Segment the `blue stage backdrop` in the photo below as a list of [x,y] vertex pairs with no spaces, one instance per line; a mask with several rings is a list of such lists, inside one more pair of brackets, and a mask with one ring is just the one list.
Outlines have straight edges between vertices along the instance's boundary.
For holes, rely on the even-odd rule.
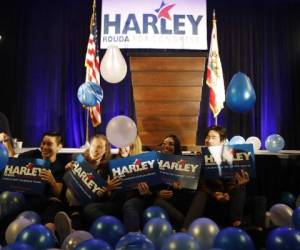
[[[39,144],[42,133],[48,130],[60,130],[65,138],[65,145],[69,147],[78,147],[85,142],[85,112],[77,99],[77,88],[84,82],[85,76],[84,62],[88,38],[92,1],[82,0],[31,0],[27,1],[15,0],[2,3],[0,14],[0,33],[3,37],[0,42],[1,82],[2,89],[0,95],[1,111],[8,115],[14,137],[24,140],[24,146],[35,146]],[[226,87],[234,74],[240,71],[249,76],[256,92],[256,103],[252,111],[241,114],[233,113],[226,106],[219,117],[219,124],[227,126],[230,137],[237,134],[247,137],[254,135],[264,140],[269,134],[277,133],[285,137],[287,148],[300,148],[299,118],[300,78],[299,74],[300,52],[299,48],[300,40],[300,5],[295,1],[274,0],[260,1],[256,0],[246,4],[238,0],[226,1],[208,0],[208,42],[210,38],[212,9],[216,10],[218,30],[219,48]],[[91,134],[98,132],[104,133],[106,125],[112,117],[122,114],[135,118],[130,72],[121,84],[111,85],[101,79],[101,85],[104,91],[104,99],[102,105],[102,124],[95,131],[90,127]],[[214,122],[208,107],[208,88],[204,83],[198,131],[200,144],[203,140],[203,129]],[[97,0],[97,10],[100,26],[101,1]],[[128,63],[127,50],[122,51]],[[11,98],[9,102],[4,101],[5,97]]]

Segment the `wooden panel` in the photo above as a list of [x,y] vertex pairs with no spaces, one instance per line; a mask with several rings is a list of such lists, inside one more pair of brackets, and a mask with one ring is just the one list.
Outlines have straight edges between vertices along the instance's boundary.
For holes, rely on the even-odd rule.
[[200,87],[188,87],[184,88],[180,87],[173,87],[175,86],[169,87],[142,87],[134,86],[133,92],[134,94],[135,101],[158,101],[162,100],[177,101],[200,101],[201,99],[201,92],[202,88]]
[[181,130],[191,130],[195,131],[197,130],[198,122],[198,116],[178,116],[156,117],[141,117],[139,116],[137,120],[138,130],[141,131],[149,131],[147,132],[153,131],[176,130],[180,131]]
[[142,102],[136,101],[135,104],[135,108],[137,116],[143,118],[143,117],[152,116],[176,116],[174,115],[181,116],[197,116],[199,112],[200,105],[199,101],[192,102],[188,101],[184,102],[184,103],[176,101],[168,102],[164,101],[158,102]]
[[177,130],[167,130],[165,131],[160,131],[152,132],[154,131],[147,132],[149,131],[143,131],[139,133],[139,134],[144,145],[152,146],[159,145],[165,137],[166,136],[170,134],[176,134],[179,138],[181,142],[182,145],[195,145],[196,143],[196,131],[186,130],[179,131]]
[[130,60],[130,65],[131,71],[203,71],[205,66],[205,57],[131,57]]
[[132,80],[134,85],[137,86],[186,86],[202,86],[202,82],[203,71],[192,71],[184,72],[180,71],[176,72],[166,71],[167,72],[148,71],[145,71],[141,72],[134,72],[134,74],[132,74]]

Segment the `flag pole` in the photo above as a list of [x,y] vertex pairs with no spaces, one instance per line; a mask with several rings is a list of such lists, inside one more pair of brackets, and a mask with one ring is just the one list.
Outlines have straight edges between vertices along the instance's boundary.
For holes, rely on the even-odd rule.
[[[214,10],[213,8],[213,16],[212,20],[213,26],[216,25],[215,8]],[[217,120],[218,115],[217,114],[214,118],[214,125],[217,126],[218,124],[218,118]]]
[[84,147],[88,147],[89,145],[89,108],[87,108],[86,111],[86,129],[85,138],[85,142]]

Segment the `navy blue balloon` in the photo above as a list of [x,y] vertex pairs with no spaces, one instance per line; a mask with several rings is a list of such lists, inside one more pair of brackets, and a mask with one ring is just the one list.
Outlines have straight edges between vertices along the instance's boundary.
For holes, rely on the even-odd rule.
[[300,250],[300,232],[294,229],[287,227],[280,227],[271,231],[268,236],[266,242],[266,249],[269,250]]
[[79,102],[85,106],[91,107],[96,105],[96,104],[101,102],[103,98],[103,91],[99,84],[98,84],[91,82],[86,82],[82,84],[81,84],[79,88],[78,87],[77,95]]
[[73,250],[113,250],[111,246],[106,242],[104,240],[96,239],[91,239],[84,241],[77,245],[75,249]]
[[146,236],[141,233],[135,232],[131,232],[127,234],[120,239],[115,248],[115,250],[155,250],[155,246],[154,245]]
[[6,246],[3,248],[1,249],[4,250],[35,250],[33,246],[23,243],[15,242],[17,243],[10,244]]
[[0,171],[2,171],[6,166],[9,158],[7,149],[6,148],[1,142],[0,144]]
[[125,233],[125,229],[123,225],[120,220],[115,217],[111,216],[102,216],[95,220],[90,229],[90,233],[96,238],[104,240],[114,247],[118,241]]
[[255,250],[254,244],[253,243],[249,235],[243,230],[238,228],[232,227],[229,227],[222,229],[216,236],[214,240],[213,247],[216,248],[220,248],[226,250],[233,250],[231,249],[238,250]]
[[21,213],[17,216],[17,220],[19,218],[23,218],[27,219],[33,223],[34,224],[39,224],[41,220],[40,215],[33,211],[27,210],[29,211],[25,211]]
[[240,72],[237,72],[232,78],[227,89],[226,94],[226,104],[232,111],[241,113],[244,112],[251,110],[254,104],[256,99],[256,95],[254,89],[248,76]]
[[293,211],[292,218],[293,224],[295,228],[295,229],[300,231],[300,207],[298,207]]
[[51,231],[44,226],[40,224],[33,224],[26,227],[18,234],[16,238],[16,242],[28,244],[32,246],[36,249],[44,249],[51,248],[55,246],[55,240]]
[[150,239],[154,244],[156,249],[160,249],[164,241],[173,233],[173,229],[171,225],[167,220],[159,218],[153,218],[148,221],[144,227],[143,232],[149,240]]
[[162,250],[200,250],[201,248],[199,242],[192,236],[186,233],[176,233],[169,237],[164,243],[161,249]]
[[152,206],[150,207],[149,207],[144,211],[143,216],[144,223],[145,223],[149,220],[153,218],[158,218],[165,219],[167,220],[168,218],[166,212],[161,208],[157,206]]
[[25,204],[25,198],[22,193],[17,192],[5,191],[0,194],[0,208],[1,206],[0,214],[0,218],[8,215],[12,215],[17,213],[21,211]]
[[279,202],[287,205],[292,208],[296,207],[295,206],[296,198],[292,193],[288,192],[282,192],[281,195],[281,202]]

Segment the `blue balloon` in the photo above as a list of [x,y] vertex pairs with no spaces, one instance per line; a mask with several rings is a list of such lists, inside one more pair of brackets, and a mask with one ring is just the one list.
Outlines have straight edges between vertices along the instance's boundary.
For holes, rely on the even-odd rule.
[[162,250],[201,250],[199,242],[192,236],[186,233],[176,233],[169,237],[164,243],[161,249]]
[[265,142],[265,146],[267,150],[271,152],[275,152],[275,153],[283,149],[285,145],[285,141],[284,140],[280,135],[276,134],[271,134],[273,135],[268,136]]
[[300,232],[288,227],[280,227],[271,231],[268,236],[266,242],[266,249],[269,250],[283,250],[281,249],[288,250],[300,250]]
[[52,232],[44,226],[40,224],[33,224],[26,227],[17,235],[16,242],[28,244],[32,246],[36,249],[44,249],[51,248],[55,246],[55,241]]
[[244,112],[251,110],[254,104],[256,99],[256,95],[254,89],[248,76],[240,72],[237,72],[232,78],[227,89],[226,94],[226,104],[232,111],[241,113]]
[[77,245],[74,250],[113,250],[109,244],[103,240],[97,239],[91,239],[84,241]]
[[111,216],[102,216],[95,220],[90,229],[90,232],[95,238],[104,240],[114,247],[118,241],[125,233],[125,229],[123,225],[120,220],[115,217]]
[[220,248],[226,250],[233,250],[231,249],[238,250],[255,250],[254,244],[248,234],[243,230],[238,228],[232,227],[228,227],[223,229],[216,235],[216,236],[214,240],[213,247],[218,248]]
[[8,152],[5,146],[1,143],[0,144],[0,171],[6,167],[9,157]]
[[149,207],[144,211],[143,216],[144,223],[145,223],[149,220],[153,218],[158,218],[165,219],[167,220],[168,218],[166,212],[161,208],[157,206],[152,206],[150,207]]
[[19,218],[23,218],[27,219],[33,223],[34,224],[39,224],[41,222],[41,218],[40,218],[39,214],[36,213],[36,212],[28,210],[29,211],[25,211],[21,213],[17,216],[17,220]]
[[23,243],[15,242],[17,243],[10,244],[6,246],[3,248],[1,249],[4,250],[34,250],[34,247],[30,245]]
[[146,236],[146,237],[152,241],[155,246],[156,249],[160,249],[163,243],[173,232],[172,226],[171,225],[167,220],[159,218],[153,218],[148,221],[144,227],[143,232]]
[[286,204],[288,206],[292,208],[296,207],[295,206],[296,198],[292,193],[288,192],[282,192],[281,195],[281,201],[280,203]]
[[86,82],[82,84],[81,84],[78,90],[77,95],[79,102],[85,106],[91,107],[96,105],[96,104],[101,102],[103,98],[103,91],[99,84],[98,84],[91,82]]
[[234,136],[230,139],[229,144],[232,145],[239,144],[243,144],[245,143],[245,139],[241,136],[239,135],[235,135],[237,136]]
[[298,207],[293,211],[292,218],[293,224],[295,228],[295,229],[300,231],[300,207]]
[[21,211],[25,204],[25,198],[22,193],[17,192],[5,191],[0,194],[0,205],[1,209],[0,214],[0,218],[9,215],[13,215]]
[[131,232],[127,234],[120,239],[115,248],[115,250],[155,250],[155,246],[154,245],[146,236],[141,233],[135,232]]

